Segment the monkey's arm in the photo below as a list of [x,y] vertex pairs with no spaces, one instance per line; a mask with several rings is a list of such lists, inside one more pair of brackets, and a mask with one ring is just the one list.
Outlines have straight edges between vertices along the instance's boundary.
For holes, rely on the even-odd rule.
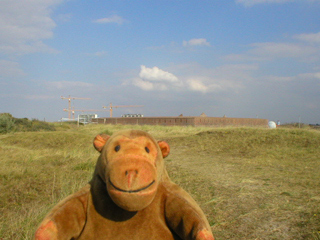
[[170,182],[166,183],[167,195],[165,209],[166,218],[169,226],[183,239],[198,240],[214,240],[208,221],[204,214],[196,202],[192,198],[188,193],[174,183]]
[[87,201],[90,190],[90,185],[87,185],[82,189],[63,200],[54,207],[44,219],[36,231],[34,239],[37,240],[69,240],[74,238],[76,239],[80,234],[85,224],[86,218]]

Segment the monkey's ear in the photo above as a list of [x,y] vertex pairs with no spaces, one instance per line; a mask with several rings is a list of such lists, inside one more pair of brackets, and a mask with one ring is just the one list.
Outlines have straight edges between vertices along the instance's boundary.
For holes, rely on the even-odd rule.
[[97,151],[101,152],[108,139],[110,138],[110,136],[106,134],[101,134],[97,135],[94,139],[93,144],[95,148]]
[[164,141],[158,141],[158,144],[161,150],[163,158],[167,157],[169,155],[170,151],[170,149],[169,144]]

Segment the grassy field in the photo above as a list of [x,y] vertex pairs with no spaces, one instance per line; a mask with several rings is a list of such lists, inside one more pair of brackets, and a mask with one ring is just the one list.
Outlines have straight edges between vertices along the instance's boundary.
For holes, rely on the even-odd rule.
[[218,128],[130,126],[112,126],[94,125],[77,128],[57,126],[58,131],[48,132],[28,132],[0,135],[0,239],[31,239],[36,227],[47,212],[60,200],[86,184],[91,178],[98,154],[91,145],[95,135],[102,132],[110,133],[125,128],[142,129],[152,134],[155,138],[167,141],[171,147],[171,153],[166,160],[168,172],[172,179],[190,193],[202,207],[210,222],[214,234],[217,240],[228,239],[305,239],[320,240],[320,131],[305,129]]

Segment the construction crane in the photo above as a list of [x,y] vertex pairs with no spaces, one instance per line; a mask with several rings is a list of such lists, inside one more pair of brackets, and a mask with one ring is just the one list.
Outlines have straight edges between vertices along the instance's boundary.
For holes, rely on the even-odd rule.
[[[73,112],[83,112],[81,113],[88,112],[96,112],[101,111],[105,111],[107,110],[103,110],[99,109],[101,110],[95,109],[86,109],[82,110],[78,109],[72,109]],[[68,112],[69,110],[65,108],[65,109],[62,110]]]
[[[123,108],[138,107],[143,107],[143,105],[123,105],[113,106],[111,102],[109,106],[110,113],[110,117],[114,116],[113,115],[113,108]],[[109,108],[107,106],[103,106],[104,110],[105,109]]]
[[[103,112],[107,110],[103,110],[99,109],[101,110],[95,109],[81,109],[83,110],[77,109],[72,109],[73,115],[75,111],[76,112],[82,112],[83,115],[85,112],[100,112],[104,111]],[[69,112],[69,110],[67,109],[63,109],[63,111]]]
[[[107,110],[95,109],[72,109],[73,114],[75,112],[82,112],[82,114],[86,112],[104,112]],[[69,110],[65,108],[64,107],[63,111],[68,112],[69,112]]]
[[71,97],[69,94],[69,97],[65,97],[61,96],[61,99],[68,99],[68,110],[67,108],[68,114],[68,118],[71,119],[71,112],[73,115],[73,120],[74,118],[74,110],[71,109],[71,98],[72,100],[76,99],[89,100],[92,98],[87,98]]

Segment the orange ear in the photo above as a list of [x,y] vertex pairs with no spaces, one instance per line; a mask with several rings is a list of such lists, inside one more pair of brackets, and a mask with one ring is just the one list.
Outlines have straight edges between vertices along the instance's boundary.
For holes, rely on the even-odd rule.
[[101,134],[97,135],[94,139],[93,144],[96,150],[100,152],[101,152],[105,144],[110,137],[109,135],[105,134]]
[[162,154],[163,158],[167,157],[168,156],[170,152],[170,148],[168,144],[169,143],[167,143],[164,141],[158,141],[158,146],[159,144]]

